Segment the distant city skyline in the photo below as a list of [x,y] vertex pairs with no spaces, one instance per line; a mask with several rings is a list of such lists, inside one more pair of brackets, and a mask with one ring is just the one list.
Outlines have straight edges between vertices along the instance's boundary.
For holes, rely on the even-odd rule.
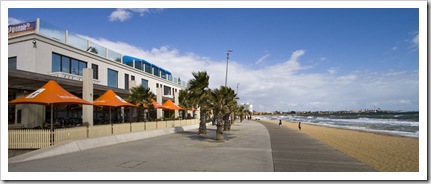
[[397,3],[388,1],[379,3],[367,2],[369,6],[377,8],[357,8],[353,3],[346,8],[288,8],[289,3],[282,4],[281,8],[239,8],[247,4],[240,2],[237,8],[146,8],[146,3],[142,4],[140,9],[106,8],[52,8],[48,9],[28,8],[10,8],[8,12],[8,25],[32,20],[36,18],[89,39],[120,53],[144,59],[172,72],[173,75],[187,81],[192,78],[191,72],[207,71],[210,77],[210,88],[214,89],[224,85],[226,68],[226,50],[234,50],[229,56],[229,69],[227,86],[238,92],[239,103],[251,103],[256,111],[264,112],[279,111],[329,111],[371,109],[419,111],[419,5],[401,7]]

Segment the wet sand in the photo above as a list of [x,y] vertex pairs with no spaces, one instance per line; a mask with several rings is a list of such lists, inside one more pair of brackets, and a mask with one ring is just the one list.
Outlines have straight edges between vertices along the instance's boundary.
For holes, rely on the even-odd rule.
[[[419,172],[419,139],[406,137],[359,131],[311,125],[302,123],[300,131],[312,136],[329,145],[351,156],[377,170],[385,172]],[[287,126],[298,131],[298,123],[287,122],[283,122],[283,126]],[[266,121],[264,122],[278,123],[278,121]]]

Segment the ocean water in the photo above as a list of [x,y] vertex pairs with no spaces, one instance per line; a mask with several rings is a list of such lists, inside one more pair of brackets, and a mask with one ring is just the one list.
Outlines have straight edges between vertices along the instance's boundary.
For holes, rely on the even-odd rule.
[[287,115],[276,115],[254,116],[254,118],[258,118],[264,120],[279,120],[291,122],[301,122],[304,124],[309,124],[333,127],[351,129],[372,132],[376,132],[395,135],[417,138],[419,137],[419,112],[379,112],[377,113],[360,113],[338,114],[309,114],[301,115],[297,114]]

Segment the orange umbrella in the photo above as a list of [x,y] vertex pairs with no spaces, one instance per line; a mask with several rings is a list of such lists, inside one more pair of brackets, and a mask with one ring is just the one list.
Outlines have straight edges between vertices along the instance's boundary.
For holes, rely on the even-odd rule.
[[82,104],[91,105],[93,104],[80,98],[70,93],[63,88],[57,83],[53,80],[51,80],[43,86],[37,90],[26,96],[21,97],[16,99],[9,102],[11,104],[38,104],[45,105],[58,104],[62,105],[77,104]]
[[[172,100],[168,100],[162,105],[164,106],[168,108],[170,109],[168,110],[185,110],[181,108],[171,101]],[[170,111],[168,115],[170,118]]]
[[112,89],[108,90],[102,95],[100,97],[93,101],[93,104],[97,106],[109,106],[110,114],[110,124],[111,122],[111,107],[123,107],[130,106],[128,107],[132,107],[136,106],[126,101],[117,95]]
[[168,100],[163,104],[163,106],[167,107],[171,110],[185,110],[181,108],[170,100]]
[[51,131],[53,131],[53,104],[61,105],[80,104],[92,105],[92,103],[75,96],[67,91],[63,88],[57,83],[53,80],[49,80],[46,84],[37,90],[28,95],[18,98],[9,102],[9,104],[32,104],[51,105]]
[[110,89],[109,91],[108,89],[105,93],[95,100],[93,102],[94,105],[101,106],[120,107],[127,106],[132,107],[136,106],[126,101],[117,95],[114,91]]
[[170,110],[170,108],[165,106],[161,105],[154,100],[152,98],[152,103],[154,107],[154,108],[159,109]]

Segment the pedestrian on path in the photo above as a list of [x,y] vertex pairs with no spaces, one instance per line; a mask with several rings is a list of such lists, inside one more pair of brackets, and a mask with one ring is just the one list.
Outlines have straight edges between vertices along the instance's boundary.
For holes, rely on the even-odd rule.
[[299,122],[298,125],[298,129],[301,130],[301,122]]
[[280,119],[279,121],[279,125],[281,128],[282,124],[282,121]]

